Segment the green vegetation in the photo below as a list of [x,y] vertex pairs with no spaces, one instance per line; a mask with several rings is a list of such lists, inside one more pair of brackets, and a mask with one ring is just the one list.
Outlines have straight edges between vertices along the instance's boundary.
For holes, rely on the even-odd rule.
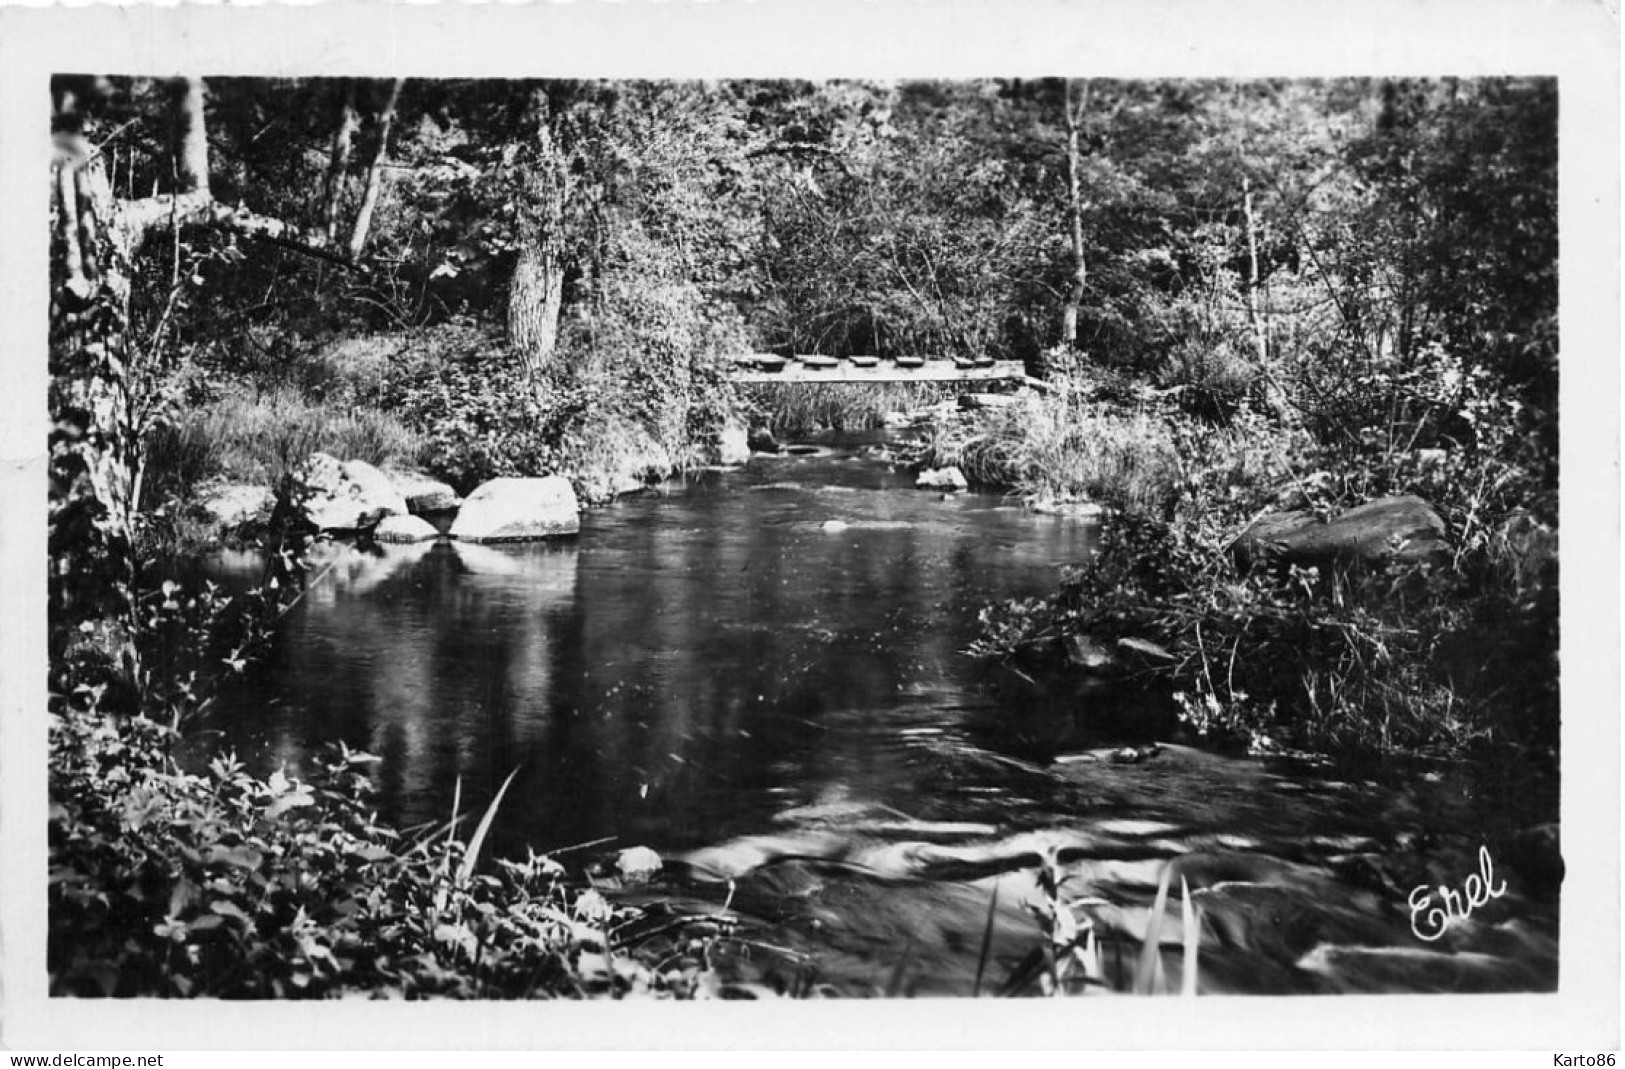
[[[501,795],[465,843],[455,821],[408,835],[379,824],[370,806],[372,755],[340,748],[324,759],[309,783],[275,773],[263,780],[251,777],[231,755],[216,756],[201,772],[184,771],[170,755],[178,737],[172,729],[141,717],[110,719],[96,711],[69,711],[53,719],[49,962],[53,995],[320,998],[354,994],[378,998],[691,997],[705,985],[721,988],[704,955],[720,936],[686,939],[703,925],[659,939],[628,940],[625,931],[641,912],[616,905],[550,856],[480,862],[482,838]],[[705,919],[714,934],[729,920],[725,914]]]
[[[298,468],[313,451],[427,470],[466,492],[492,476],[567,473],[590,502],[706,460],[725,428],[750,416],[782,433],[866,427],[944,396],[934,387],[736,390],[726,370],[743,351],[1018,359],[1050,388],[1008,405],[935,419],[913,457],[1036,502],[1091,500],[1110,509],[1098,555],[1050,596],[988,609],[978,654],[1059,667],[1067,639],[1134,640],[1160,652],[1132,666],[1202,734],[1264,752],[1295,747],[1366,759],[1411,754],[1473,759],[1548,780],[1558,767],[1556,80],[986,81],[956,83],[175,81],[65,77],[58,81],[51,287],[51,968],[59,993],[202,995],[686,995],[719,989],[710,956],[726,917],[629,952],[622,925],[634,918],[545,857],[478,865],[483,827],[465,846],[451,826],[412,836],[377,824],[366,809],[368,755],[339,752],[312,783],[250,776],[226,754],[183,769],[176,746],[207,721],[213,689],[242,670],[303,587]],[[1341,572],[1241,566],[1229,547],[1251,520],[1286,507],[1325,515],[1396,493],[1424,497],[1447,523],[1449,561]],[[240,600],[175,585],[161,557],[187,541],[187,503],[213,477],[275,486],[266,583]],[[1023,982],[1062,992],[1075,972],[1098,983],[1098,947],[1059,905],[1051,871],[1041,953]]]
[[783,385],[752,385],[741,388],[746,409],[776,435],[804,435],[822,430],[863,431],[882,427],[887,414],[909,413],[928,408],[954,396],[954,391],[940,384],[883,383],[871,386],[795,383]]

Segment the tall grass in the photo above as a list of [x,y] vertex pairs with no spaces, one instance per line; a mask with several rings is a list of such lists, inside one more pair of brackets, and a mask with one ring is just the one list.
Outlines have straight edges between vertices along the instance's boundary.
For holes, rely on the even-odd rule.
[[973,483],[1006,489],[1030,501],[1090,500],[1149,515],[1166,515],[1198,484],[1255,485],[1278,479],[1288,471],[1293,436],[1244,419],[1223,427],[1211,427],[1166,406],[1149,405],[1128,409],[1105,406],[1082,392],[1063,388],[1047,395],[1026,395],[1019,404],[979,412],[963,420],[938,423],[922,446],[921,462],[932,466],[957,465]]
[[185,412],[178,420],[153,429],[145,443],[145,490],[154,495],[183,493],[212,476],[250,483],[271,483],[318,451],[380,465],[409,465],[417,461],[420,445],[418,437],[390,413],[368,408],[341,408],[335,404],[310,399],[292,387],[281,386],[262,391],[233,391],[211,403]]
[[914,383],[786,383],[781,384],[748,384],[741,391],[749,410],[776,434],[793,435],[811,432],[823,428],[848,431],[868,430],[881,426],[887,413],[914,411],[929,407],[958,392],[952,384]]

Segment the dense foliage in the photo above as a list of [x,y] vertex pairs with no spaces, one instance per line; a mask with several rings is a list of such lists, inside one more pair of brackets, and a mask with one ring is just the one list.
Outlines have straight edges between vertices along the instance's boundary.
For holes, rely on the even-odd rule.
[[479,838],[466,842],[445,828],[409,837],[379,823],[369,805],[372,755],[340,749],[326,757],[309,783],[276,772],[262,781],[229,755],[217,756],[198,772],[184,771],[173,759],[174,731],[145,718],[111,720],[95,713],[67,712],[53,722],[49,963],[55,995],[322,998],[348,994],[387,998],[455,997],[470,998],[649,996],[687,997],[722,986],[704,957],[714,938],[643,941],[636,954],[616,937],[640,913],[611,903],[552,858],[537,856],[478,869]]
[[[227,754],[184,769],[175,750],[208,712],[210,689],[239,672],[302,583],[298,468],[314,450],[435,473],[465,492],[492,476],[566,472],[590,501],[710,460],[724,430],[750,415],[779,427],[867,425],[936,395],[741,397],[727,377],[730,358],[749,352],[1000,357],[1048,379],[1044,395],[931,420],[911,455],[1042,503],[1086,499],[1111,509],[1099,555],[1052,596],[989,609],[980,654],[1057,661],[1068,640],[1139,642],[1138,673],[1171,695],[1192,729],[1266,750],[1296,745],[1343,753],[1507,754],[1538,772],[1557,767],[1557,85],[1552,79],[1256,81],[718,82],[215,80],[59,79],[52,274],[52,974],[58,993],[257,996],[694,994],[718,989],[707,940],[679,936],[655,959],[621,953],[612,932],[629,917],[542,857],[476,871],[479,835],[406,838],[369,815],[365,754],[334,754],[314,782],[252,778]],[[1392,493],[1422,496],[1447,522],[1448,563],[1343,574],[1243,568],[1227,549],[1260,513],[1290,507],[1325,515]],[[200,486],[217,478],[279,488],[264,585],[245,600],[179,586],[163,565]]]

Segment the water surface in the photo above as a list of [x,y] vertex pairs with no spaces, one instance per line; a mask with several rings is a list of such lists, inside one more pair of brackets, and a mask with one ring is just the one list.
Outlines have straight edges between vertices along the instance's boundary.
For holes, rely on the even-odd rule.
[[[708,474],[586,513],[578,540],[526,546],[429,545],[330,550],[306,599],[286,618],[271,660],[221,718],[229,744],[260,770],[302,767],[315,745],[333,739],[379,754],[380,808],[397,824],[445,820],[460,782],[465,806],[478,806],[516,769],[493,848],[513,855],[599,842],[599,853],[642,844],[668,860],[655,888],[627,891],[669,910],[713,911],[725,901],[747,919],[761,951],[740,966],[766,988],[965,995],[1019,974],[1038,944],[1036,873],[1047,858],[1066,878],[1062,892],[1102,934],[1110,979],[1127,982],[1166,862],[1184,854],[1204,906],[1202,989],[1251,992],[1541,990],[1556,985],[1556,899],[1504,861],[1521,812],[1450,774],[1420,775],[1400,783],[1344,782],[1316,770],[1209,752],[1178,732],[1164,705],[1081,678],[1030,680],[966,656],[983,606],[1052,590],[1063,566],[1086,560],[1095,531],[1075,520],[1033,514],[993,495],[928,493],[859,448],[822,447],[810,456],[757,457],[742,471]],[[1501,852],[1510,890],[1434,943],[1415,937],[1406,898],[1417,883],[1460,885],[1486,843]],[[1177,904],[1163,936],[1169,972],[1180,966]],[[253,571],[252,558],[221,558],[218,571]]]

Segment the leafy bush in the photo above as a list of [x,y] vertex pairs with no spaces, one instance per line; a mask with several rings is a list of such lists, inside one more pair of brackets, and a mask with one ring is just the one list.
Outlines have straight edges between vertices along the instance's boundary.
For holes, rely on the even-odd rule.
[[560,470],[559,442],[583,420],[590,400],[585,390],[558,380],[534,385],[521,367],[501,350],[485,350],[448,360],[428,375],[401,388],[398,412],[423,437],[421,460],[430,473],[447,481],[463,495],[491,477],[548,475]]
[[1172,693],[1182,718],[1200,734],[1268,751],[1288,745],[1354,757],[1398,752],[1458,755],[1487,746],[1549,760],[1556,740],[1556,591],[1547,581],[1521,582],[1504,566],[1476,580],[1462,569],[1396,566],[1362,575],[1324,575],[1313,569],[1238,571],[1225,549],[1237,526],[1187,515],[1173,523],[1124,512],[1106,521],[1097,557],[1068,576],[1055,596],[992,607],[982,615],[983,635],[972,652],[1000,658],[1054,649],[1065,636],[1085,635],[1110,644],[1121,638],[1150,640],[1172,655],[1138,665],[1143,677]]
[[615,948],[614,931],[637,913],[613,906],[597,891],[570,884],[558,862],[534,855],[477,872],[480,830],[466,846],[446,829],[414,841],[377,822],[370,805],[372,755],[339,748],[323,758],[309,782],[276,772],[261,781],[229,755],[213,758],[201,772],[182,771],[168,756],[175,732],[142,717],[113,719],[88,711],[66,711],[52,718],[48,961],[53,995],[318,998],[361,993],[379,997],[681,996],[693,994],[703,979],[704,960],[680,953],[660,967]]

